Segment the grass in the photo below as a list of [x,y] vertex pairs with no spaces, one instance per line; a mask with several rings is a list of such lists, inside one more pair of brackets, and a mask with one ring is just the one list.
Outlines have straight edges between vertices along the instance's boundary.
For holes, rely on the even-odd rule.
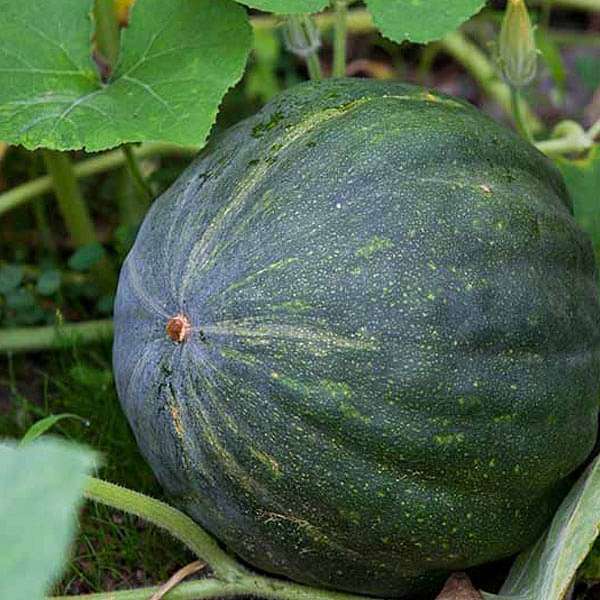
[[[20,438],[32,423],[52,413],[70,412],[80,416],[89,424],[69,419],[59,422],[51,432],[95,448],[102,454],[104,461],[99,477],[157,497],[162,495],[151,471],[141,456],[118,401],[111,370],[110,347],[106,345],[86,348],[75,348],[59,353],[31,358],[0,359],[6,363],[6,370],[0,362],[0,436]],[[180,543],[165,537],[164,533],[139,519],[99,505],[87,503],[81,514],[80,531],[74,546],[73,557],[62,580],[54,589],[56,594],[75,594],[123,589],[163,582],[179,568],[195,559]]]

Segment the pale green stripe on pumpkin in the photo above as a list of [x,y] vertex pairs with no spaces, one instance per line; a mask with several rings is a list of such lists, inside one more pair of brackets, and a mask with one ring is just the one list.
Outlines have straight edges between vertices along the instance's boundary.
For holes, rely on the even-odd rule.
[[312,305],[305,301],[298,299],[294,299],[296,300],[292,300],[274,304],[270,304],[269,307],[272,310],[283,310],[290,313],[294,314],[299,313],[303,313],[312,309]]
[[282,475],[282,467],[276,459],[266,452],[262,451],[250,446],[249,451],[260,463],[264,465],[271,474],[276,478],[280,478]]
[[[204,405],[193,383],[187,374],[188,384],[186,388],[187,395],[198,401],[186,401],[184,409],[190,406],[194,406],[198,409],[193,416],[198,418],[202,424],[203,436],[215,453],[222,461],[226,468],[245,489],[254,493],[264,492],[262,485],[242,467],[231,453],[220,442],[217,431],[213,426],[209,414],[203,409]],[[235,433],[252,454],[261,453],[261,463],[270,458],[270,465],[272,469],[274,459],[264,452],[254,448],[255,440],[249,436],[242,433],[224,407],[223,399],[218,388],[214,385],[212,377],[207,376],[202,369],[197,369],[204,381],[202,388],[205,395],[204,400],[208,400],[216,414],[218,421],[226,423]],[[218,368],[204,355],[201,362],[202,366],[210,368],[215,378],[219,378],[231,387],[234,383],[231,378]],[[258,393],[254,390],[247,388],[246,392],[258,398]],[[281,466],[278,470],[281,474]]]
[[344,401],[352,395],[352,391],[350,387],[347,383],[324,379],[319,382],[314,384],[293,378],[274,371],[271,374],[271,378],[284,385],[296,393],[316,394],[318,395],[324,393],[334,399],[340,412],[345,418],[358,420],[367,423],[371,422],[371,418]]
[[393,241],[389,239],[380,237],[375,235],[371,240],[361,247],[356,251],[356,255],[365,258],[369,258],[373,255],[380,252],[393,247],[394,245]]
[[217,335],[228,335],[243,338],[258,338],[267,341],[271,340],[275,343],[282,339],[294,342],[312,342],[318,345],[320,349],[324,350],[328,347],[338,349],[344,349],[376,351],[379,345],[373,340],[361,340],[338,335],[328,331],[277,323],[265,323],[260,319],[242,319],[238,320],[223,321],[212,324],[207,324],[203,329],[205,333],[211,333]]
[[262,518],[265,524],[283,522],[297,526],[297,528],[308,536],[314,541],[341,553],[358,557],[362,556],[360,552],[351,549],[339,543],[333,542],[330,538],[322,529],[308,521],[307,519],[298,517],[289,513],[268,511],[260,511],[258,514],[259,518]]
[[260,363],[254,355],[247,353],[241,352],[232,348],[225,347],[217,350],[223,358],[234,361],[244,364],[248,366],[254,366]]
[[155,346],[159,343],[163,343],[163,340],[154,340],[149,343],[140,354],[133,367],[124,391],[124,395],[128,394],[130,387],[139,385],[143,382],[138,381],[140,375],[144,367],[148,365],[150,357],[156,349]]
[[[252,223],[254,219],[260,216],[266,215],[273,210],[274,204],[271,191],[269,189],[262,197],[260,202],[256,202],[250,206],[242,220],[233,227],[227,240],[217,243],[212,249],[206,261],[197,268],[197,273],[201,273],[213,266],[217,264],[220,256],[224,251],[233,246],[243,237],[245,231]],[[245,259],[249,260],[252,255],[251,251],[245,255]]]
[[224,295],[230,292],[241,289],[252,283],[261,276],[272,271],[278,271],[286,267],[299,261],[300,259],[296,257],[289,257],[276,261],[265,267],[247,275],[242,279],[234,282],[218,294],[220,295]]
[[[193,417],[202,424],[202,432],[203,438],[218,458],[224,471],[228,472],[242,487],[254,494],[259,493],[264,493],[264,489],[237,461],[232,453],[224,447],[220,441],[207,413],[203,408],[206,396],[213,401],[212,406],[218,409],[222,400],[208,377],[203,378],[206,384],[203,388],[205,398],[200,398],[193,383],[187,374],[186,378],[188,382],[186,386],[187,401],[185,406],[195,406]],[[194,450],[194,455],[199,455]]]
[[166,310],[155,301],[153,295],[147,292],[141,280],[141,278],[135,266],[135,261],[131,260],[126,261],[124,266],[131,282],[131,287],[140,301],[141,305],[152,314],[156,314],[162,316],[167,320],[174,315],[167,314]]

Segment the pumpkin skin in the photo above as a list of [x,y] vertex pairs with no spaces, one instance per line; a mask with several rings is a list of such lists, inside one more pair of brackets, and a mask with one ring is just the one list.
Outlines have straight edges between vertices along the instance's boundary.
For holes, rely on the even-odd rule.
[[[150,210],[122,270],[115,307],[114,369],[120,399],[142,452],[172,500],[249,564],[309,584],[389,597],[404,597],[435,584],[448,573],[511,555],[536,540],[563,496],[567,476],[590,454],[597,432],[599,309],[592,247],[572,218],[570,201],[557,169],[533,147],[462,101],[420,88],[393,83],[343,79],[303,84],[277,97],[259,113],[218,136]],[[179,314],[190,330],[172,325]]]

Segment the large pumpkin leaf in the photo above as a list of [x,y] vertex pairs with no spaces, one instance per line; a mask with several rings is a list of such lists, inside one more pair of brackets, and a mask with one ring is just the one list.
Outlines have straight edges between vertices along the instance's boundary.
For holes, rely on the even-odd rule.
[[238,0],[249,7],[280,14],[287,14],[310,13],[317,12],[323,9],[329,4],[329,0]]
[[0,546],[0,598],[37,600],[43,598],[49,587],[60,572],[75,530],[76,518],[76,508],[80,501],[87,473],[91,470],[95,456],[88,450],[54,439],[48,438],[17,448],[6,443],[0,443]]
[[597,256],[600,255],[600,199],[599,195],[600,185],[600,145],[596,145],[589,153],[586,158],[577,160],[570,160],[563,158],[557,159],[557,164],[563,175],[566,184],[569,190],[573,203],[575,217],[580,226],[590,235]]
[[373,16],[375,24],[385,36],[398,42],[409,40],[413,42],[424,43],[441,38],[448,33],[454,30],[483,7],[485,0],[366,0],[367,5]]
[[111,80],[105,85],[101,81],[91,55],[92,24],[90,18],[93,0],[0,0],[0,139],[33,149],[42,146],[61,150],[81,148],[100,150],[126,142],[162,140],[185,144],[198,144],[205,139],[213,123],[223,94],[241,77],[251,43],[251,32],[244,9],[232,0],[138,0],[133,8],[129,27],[123,33],[119,63]]
[[498,596],[491,594],[483,595],[488,599],[563,600],[574,579],[577,570],[590,551],[599,532],[600,522],[600,457],[597,457],[581,476],[559,508],[547,532],[532,548],[518,556]]

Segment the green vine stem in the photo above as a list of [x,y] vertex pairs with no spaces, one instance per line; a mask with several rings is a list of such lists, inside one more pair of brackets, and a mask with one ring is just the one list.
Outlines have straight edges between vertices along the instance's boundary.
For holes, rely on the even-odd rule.
[[[42,195],[52,189],[52,177],[44,176],[15,187],[10,190],[0,194],[0,216],[7,212],[20,206],[34,198]],[[121,150],[114,150],[73,164],[73,172],[76,178],[82,178],[95,175],[124,165],[126,161],[125,156]],[[159,155],[179,155],[192,156],[198,152],[199,147],[193,146],[181,146],[170,143],[150,142],[134,148],[132,151],[139,159]]]
[[287,26],[285,37],[287,49],[305,60],[309,76],[311,80],[319,80],[323,78],[322,70],[318,54],[320,44],[319,33],[310,15],[299,14],[301,15],[291,15],[288,17]]
[[[89,477],[83,495],[88,499],[138,516],[159,527],[163,528],[193,551],[196,556],[209,564],[214,576],[206,579],[180,584],[168,593],[169,600],[187,600],[247,596],[257,596],[268,599],[289,600],[368,600],[362,596],[319,589],[255,574],[249,571],[234,558],[224,551],[213,538],[185,514],[163,502],[125,488],[95,478]],[[148,600],[159,588],[153,587],[129,590],[118,592],[100,593],[77,596],[80,600]],[[53,597],[53,600],[69,600],[74,596]]]
[[531,143],[534,143],[533,139],[530,134],[526,124],[523,118],[522,107],[522,97],[519,88],[511,85],[510,87],[511,99],[511,108],[515,125],[517,130],[521,136]]
[[139,226],[149,208],[149,199],[138,191],[127,168],[123,168],[116,173],[114,193],[118,208],[119,218],[119,223],[124,226],[128,227],[131,231]]
[[583,33],[576,31],[556,31],[546,30],[545,32],[552,41],[559,45],[576,45],[590,47],[600,47],[600,36],[592,34]]
[[[228,598],[245,594],[246,587],[240,583],[236,584],[225,583],[215,579],[208,578],[197,581],[181,584],[169,592],[167,600],[198,600],[210,598]],[[47,600],[148,600],[160,587],[146,587],[129,590],[79,595],[59,596],[52,597]]]
[[111,339],[113,331],[113,325],[111,319],[91,321],[54,326],[30,327],[0,329],[0,353],[12,353],[58,349],[75,344],[80,344],[92,343]]
[[[164,600],[199,600],[213,598],[238,598],[243,597],[262,598],[271,600],[373,600],[372,597],[360,596],[305,586],[268,577],[248,574],[233,582],[228,582],[215,578],[208,578],[181,584],[169,592]],[[129,590],[73,596],[55,596],[48,600],[147,600],[160,588],[156,587],[148,587]]]
[[332,75],[335,77],[344,77],[346,73],[347,18],[348,10],[347,11],[348,4],[347,0],[331,0],[335,15],[334,34]]
[[[96,240],[96,233],[92,219],[82,196],[70,157],[66,153],[45,149],[43,153],[45,164],[52,181],[60,212],[74,245],[78,247],[88,244]],[[104,257],[93,269],[92,272],[101,290],[110,293],[114,288],[116,281],[116,273],[108,258]]]
[[565,121],[558,124],[554,131],[555,137],[547,140],[541,141],[535,144],[540,151],[549,156],[559,156],[567,154],[577,154],[589,150],[600,136],[600,119],[586,131],[578,124],[571,121]]
[[[349,33],[369,33],[375,31],[374,25],[371,17],[367,10],[363,9],[356,9],[347,12],[347,28]],[[269,15],[261,15],[257,16],[252,16],[250,20],[254,30],[274,30],[281,25],[281,20],[277,16]],[[332,28],[335,24],[336,16],[334,12],[325,12],[312,16],[313,21],[319,30],[326,31]]]
[[88,499],[140,517],[155,525],[164,529],[187,546],[199,558],[205,561],[210,565],[215,577],[225,581],[232,582],[249,572],[223,550],[219,546],[214,539],[185,514],[165,503],[145,495],[102,480],[90,477],[84,491],[84,496]]
[[323,76],[320,62],[318,56],[314,53],[310,53],[306,58],[306,62],[309,75],[311,80],[321,80]]
[[32,207],[37,230],[40,236],[42,251],[48,255],[52,256],[56,256],[57,252],[56,247],[49,224],[48,220],[46,203],[42,201],[33,204]]
[[121,148],[125,156],[127,166],[135,186],[146,205],[148,207],[153,196],[152,191],[141,171],[141,169],[137,158],[130,144],[125,144]]
[[82,246],[96,239],[96,235],[92,219],[82,196],[73,168],[72,162],[66,153],[52,150],[44,150],[43,155],[47,170],[51,178],[61,214],[72,240],[76,246]]
[[120,30],[114,6],[114,0],[95,0],[94,10],[95,32],[95,39],[97,48],[99,52],[111,68],[115,66],[117,62],[120,46]]
[[[57,247],[49,224],[46,198],[45,198],[31,205],[32,212],[35,220],[36,228],[40,238],[40,246],[39,251],[40,257],[57,257]],[[28,179],[30,180],[37,176],[38,172],[38,161],[36,160],[31,162],[28,168]],[[2,144],[0,144],[0,168],[2,160]]]
[[426,86],[431,68],[441,49],[438,44],[428,44],[422,48],[422,50],[417,70],[417,80],[421,85]]

